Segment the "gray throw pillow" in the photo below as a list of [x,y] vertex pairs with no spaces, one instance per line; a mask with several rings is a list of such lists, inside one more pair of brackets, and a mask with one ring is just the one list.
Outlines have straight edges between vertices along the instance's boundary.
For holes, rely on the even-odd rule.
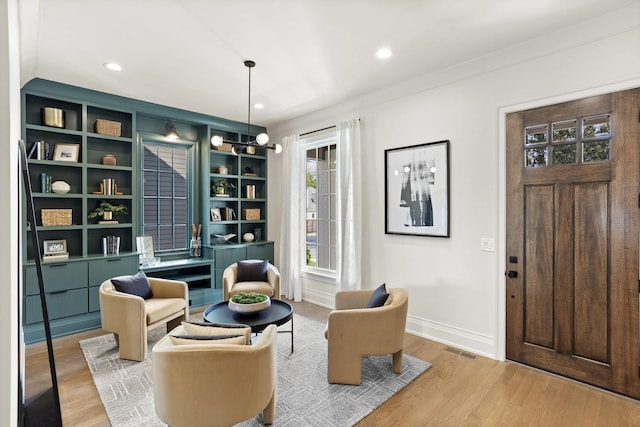
[[263,282],[267,282],[267,271],[269,263],[267,259],[263,261],[237,261],[237,282],[258,281]]
[[389,295],[386,289],[386,285],[384,283],[375,289],[370,298],[367,308],[372,308],[379,307],[384,305]]
[[121,276],[110,279],[117,291],[141,297],[145,299],[153,298],[153,295],[151,287],[147,277],[143,271],[141,271],[132,276]]

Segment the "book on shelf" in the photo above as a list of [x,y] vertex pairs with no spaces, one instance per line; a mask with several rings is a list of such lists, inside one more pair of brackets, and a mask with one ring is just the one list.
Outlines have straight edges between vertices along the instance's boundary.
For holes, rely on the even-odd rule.
[[116,220],[101,220],[97,223],[100,224],[118,224],[120,223]]
[[39,141],[35,141],[31,146],[27,156],[30,159],[32,159],[34,155],[35,155],[39,145]]
[[51,193],[52,191],[51,187],[52,183],[52,176],[45,173],[41,173],[40,176],[40,189],[42,193]]
[[102,251],[103,255],[119,254],[120,244],[120,236],[111,235],[107,235],[102,238]]
[[29,159],[44,160],[53,160],[53,153],[52,144],[43,140],[35,141],[32,145],[29,151],[27,156]]
[[226,242],[230,241],[232,239],[237,236],[233,233],[228,233],[230,234],[214,234],[214,236]]
[[229,221],[230,220],[235,220],[237,219],[234,208],[230,208],[226,207],[228,208],[220,208],[220,213],[222,221],[223,220]]
[[38,160],[52,160],[53,156],[53,151],[50,143],[43,140],[35,141],[31,147],[28,154],[28,158],[33,159],[34,157]]

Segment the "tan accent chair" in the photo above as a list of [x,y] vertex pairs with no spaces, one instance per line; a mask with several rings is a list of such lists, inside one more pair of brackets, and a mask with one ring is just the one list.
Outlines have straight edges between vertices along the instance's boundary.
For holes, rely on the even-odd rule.
[[168,331],[176,327],[184,320],[188,320],[189,316],[188,287],[185,282],[172,280],[149,277],[148,279],[153,293],[153,298],[147,299],[117,291],[110,280],[103,281],[99,289],[99,297],[102,328],[108,332],[114,333],[119,349],[119,356],[123,359],[142,361],[147,357],[147,331],[166,324]]
[[[153,382],[156,413],[162,421],[173,427],[210,426],[230,426],[255,416],[262,412],[262,423],[267,424],[273,423],[275,417],[277,374],[277,327],[269,324],[254,345],[222,344],[208,343],[196,344],[174,345],[169,336],[162,338],[152,349]],[[180,326],[169,334],[180,335],[184,329]]]
[[248,281],[246,282],[237,282],[237,273],[238,265],[235,263],[227,267],[223,273],[223,300],[228,301],[234,295],[241,292],[256,292],[264,294],[271,298],[280,299],[280,274],[277,268],[273,265],[269,263],[267,270],[267,282]]
[[333,383],[359,385],[361,381],[362,356],[377,356],[392,354],[392,368],[395,373],[401,373],[404,338],[408,306],[408,297],[406,291],[400,288],[388,289],[389,296],[384,306],[373,308],[366,308],[374,290],[339,291],[335,296],[335,310],[329,314],[325,337],[328,341],[328,382]]

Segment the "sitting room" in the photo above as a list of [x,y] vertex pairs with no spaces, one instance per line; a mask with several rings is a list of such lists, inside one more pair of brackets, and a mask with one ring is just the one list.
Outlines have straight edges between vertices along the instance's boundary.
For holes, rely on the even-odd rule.
[[1,211],[0,319],[4,344],[0,353],[0,424],[12,426],[288,426],[495,426],[587,426],[640,425],[640,302],[637,295],[640,272],[640,122],[640,2],[636,0],[569,0],[557,4],[519,0],[354,2],[292,1],[267,2],[6,0],[0,6],[0,128],[3,150],[0,171],[9,208]]

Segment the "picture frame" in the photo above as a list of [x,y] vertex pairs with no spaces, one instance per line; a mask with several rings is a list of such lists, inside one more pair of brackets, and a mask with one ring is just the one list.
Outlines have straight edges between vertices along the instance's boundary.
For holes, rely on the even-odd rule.
[[53,157],[53,161],[74,162],[78,162],[79,154],[79,144],[73,144],[59,143],[55,145]]
[[61,240],[47,240],[43,241],[43,252],[44,256],[64,255],[68,254],[67,247],[67,241],[63,239]]
[[210,211],[210,215],[211,221],[218,221],[222,220],[220,208],[211,208]]
[[450,140],[433,142],[385,150],[385,234],[437,237],[450,238],[449,150]]
[[136,236],[136,249],[139,254],[139,264],[146,265],[151,264],[159,260],[155,256],[153,240],[152,236]]

